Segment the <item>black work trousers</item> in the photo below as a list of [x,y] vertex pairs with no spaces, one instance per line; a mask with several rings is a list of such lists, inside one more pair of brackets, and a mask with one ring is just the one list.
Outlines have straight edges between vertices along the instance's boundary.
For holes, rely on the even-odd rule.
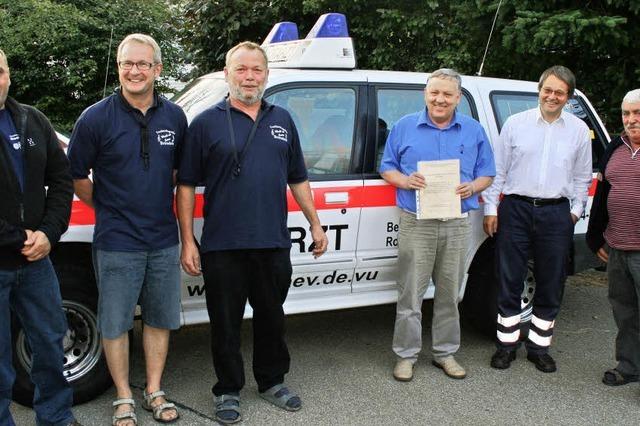
[[530,329],[526,341],[527,352],[538,354],[546,353],[551,343],[555,318],[558,314],[564,290],[564,286],[567,273],[567,262],[572,240],[574,224],[571,218],[569,202],[565,200],[557,204],[537,206],[526,201],[506,195],[498,207],[498,228],[496,252],[498,283],[498,346],[508,350],[513,350],[518,346],[520,338],[519,333],[520,314],[522,309],[521,299],[528,268],[528,260],[531,253],[534,263],[533,272],[536,283],[535,293],[533,299],[533,312]]
[[211,390],[216,396],[239,392],[245,383],[242,355],[240,351],[241,339],[241,325],[247,300],[253,310],[253,372],[259,391],[263,392],[272,387],[283,382],[285,374],[289,371],[290,359],[284,336],[285,332],[283,305],[289,289],[292,271],[289,254],[290,250],[277,248],[215,251],[202,254],[202,263],[208,313],[210,319],[213,365],[218,381]]

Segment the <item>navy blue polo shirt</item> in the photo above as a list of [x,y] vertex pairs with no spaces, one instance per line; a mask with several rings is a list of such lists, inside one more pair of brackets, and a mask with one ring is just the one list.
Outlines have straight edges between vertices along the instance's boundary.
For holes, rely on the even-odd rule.
[[[92,170],[93,188],[93,199],[96,216],[94,236],[94,246],[101,250],[124,251],[141,251],[162,249],[178,244],[177,226],[173,208],[174,193],[173,170],[177,168],[178,153],[187,129],[186,117],[180,107],[161,97],[157,96],[145,116],[130,105],[118,91],[85,110],[75,124],[68,151],[73,179],[86,179]],[[148,146],[148,166],[141,155],[141,137],[143,133],[142,120],[146,121]]]
[[[201,242],[201,251],[268,248],[291,248],[290,234],[287,227],[287,203],[286,196],[287,184],[304,182],[308,178],[297,131],[290,115],[286,110],[263,101],[261,107],[262,117],[253,141],[241,159],[241,171],[238,176],[234,176],[235,161],[226,116],[227,101],[222,102],[200,113],[190,124],[187,139],[183,149],[178,174],[178,183],[194,187],[204,181],[204,224]],[[254,123],[253,119],[241,111],[231,108],[231,115],[238,156],[241,152]]]
[[20,142],[20,138],[10,113],[6,108],[0,110],[0,137],[3,139],[5,147],[12,164],[15,173],[21,188],[24,189],[24,160]]

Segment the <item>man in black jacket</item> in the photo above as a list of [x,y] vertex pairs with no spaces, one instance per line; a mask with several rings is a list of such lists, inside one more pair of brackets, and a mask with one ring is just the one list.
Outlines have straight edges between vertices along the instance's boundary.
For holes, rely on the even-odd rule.
[[622,102],[622,122],[625,131],[609,144],[601,160],[598,177],[599,181],[593,201],[586,238],[590,249],[602,260],[607,263],[607,272],[609,284],[609,298],[618,330],[616,338],[616,356],[617,366],[605,372],[602,381],[605,385],[616,386],[638,381],[640,373],[640,229],[637,224],[638,211],[640,207],[640,119],[640,88],[627,93]]
[[57,242],[68,225],[73,189],[67,159],[47,118],[35,108],[20,104],[8,96],[10,81],[8,62],[4,53],[0,49],[0,201],[0,313],[0,425],[14,425],[9,409],[15,373],[12,367],[12,349],[10,323],[12,311],[18,317],[27,337],[32,353],[31,379],[36,384],[33,405],[38,425],[58,425],[77,424],[71,411],[73,393],[63,374],[63,339],[68,328],[62,305],[58,281],[48,256],[52,244]]

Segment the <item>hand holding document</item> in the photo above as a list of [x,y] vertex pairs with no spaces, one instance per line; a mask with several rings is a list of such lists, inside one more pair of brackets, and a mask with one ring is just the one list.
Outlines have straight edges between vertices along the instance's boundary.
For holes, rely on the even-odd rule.
[[426,183],[426,187],[416,191],[417,219],[445,219],[461,217],[461,198],[459,194],[456,194],[456,189],[460,184],[460,167],[458,158],[453,160],[427,161],[422,161],[418,162],[418,172],[424,176]]

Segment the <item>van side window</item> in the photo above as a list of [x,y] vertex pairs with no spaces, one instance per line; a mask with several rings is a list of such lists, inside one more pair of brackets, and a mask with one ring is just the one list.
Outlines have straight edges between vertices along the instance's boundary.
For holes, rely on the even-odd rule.
[[[400,89],[392,89],[380,88],[376,91],[378,102],[378,118],[376,138],[376,171],[380,166],[380,164],[389,133],[395,124],[404,116],[424,109],[424,86],[419,87]],[[463,94],[458,107],[457,112],[471,116],[473,116],[468,98]]]
[[356,96],[355,90],[350,88],[312,88],[306,87],[285,89],[269,96],[265,99],[271,103],[278,105],[288,110],[292,116],[298,132],[308,172],[313,175],[349,174],[354,136],[355,120]]
[[[538,106],[538,93],[491,92],[490,97],[499,132],[507,118],[512,115]],[[590,130],[592,149],[592,159],[594,170],[596,170],[605,147],[605,140],[603,134],[594,118],[589,112],[584,101],[579,95],[570,99],[564,109],[578,117],[586,123]]]

